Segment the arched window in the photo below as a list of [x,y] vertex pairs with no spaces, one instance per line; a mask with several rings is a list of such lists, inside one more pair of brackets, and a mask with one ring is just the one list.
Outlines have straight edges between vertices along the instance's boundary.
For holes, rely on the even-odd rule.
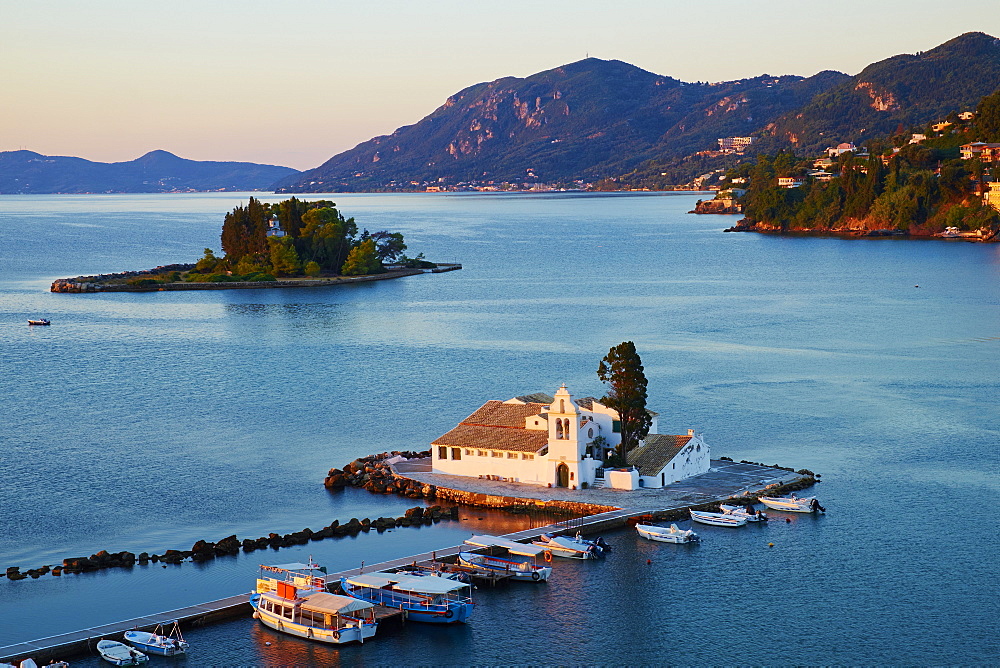
[[594,432],[592,427],[588,429],[588,438],[593,438],[593,436]]
[[560,399],[560,413],[565,413],[565,403],[563,399]]
[[563,432],[563,427],[562,420],[558,419],[556,421],[556,439],[564,439]]
[[571,438],[570,433],[570,420],[567,418],[563,420],[564,424],[564,433],[567,440]]

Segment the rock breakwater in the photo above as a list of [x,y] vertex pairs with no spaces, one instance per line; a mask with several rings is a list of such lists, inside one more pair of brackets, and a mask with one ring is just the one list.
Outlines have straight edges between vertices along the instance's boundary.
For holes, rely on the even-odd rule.
[[161,554],[142,552],[137,555],[127,551],[111,553],[104,549],[88,557],[72,557],[64,559],[61,565],[46,565],[39,568],[23,571],[17,566],[8,567],[0,576],[14,581],[39,577],[50,573],[54,576],[60,576],[64,573],[80,573],[111,568],[132,568],[137,564],[144,565],[149,563],[180,564],[188,560],[192,562],[204,562],[220,557],[233,556],[242,551],[246,553],[269,548],[274,550],[329,538],[351,537],[374,530],[380,533],[388,529],[432,524],[444,520],[459,520],[459,510],[457,506],[447,508],[437,505],[428,507],[417,506],[406,510],[402,517],[354,518],[343,524],[338,520],[316,531],[307,528],[287,534],[271,533],[261,538],[240,540],[234,534],[214,542],[199,540],[188,550],[169,549]]

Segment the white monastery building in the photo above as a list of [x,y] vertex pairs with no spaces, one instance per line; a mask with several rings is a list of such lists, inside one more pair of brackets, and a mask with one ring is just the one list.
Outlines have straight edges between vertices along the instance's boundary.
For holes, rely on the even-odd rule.
[[[433,472],[455,475],[498,478],[513,482],[574,488],[593,487],[607,454],[621,442],[619,414],[591,396],[575,400],[563,384],[554,396],[538,393],[516,397],[506,401],[490,400],[432,444]],[[685,435],[657,435],[657,414],[651,412],[652,424],[645,441],[627,454],[629,468],[605,471],[603,486],[624,489],[643,487],[657,488],[708,471],[710,463],[709,446],[692,429]]]

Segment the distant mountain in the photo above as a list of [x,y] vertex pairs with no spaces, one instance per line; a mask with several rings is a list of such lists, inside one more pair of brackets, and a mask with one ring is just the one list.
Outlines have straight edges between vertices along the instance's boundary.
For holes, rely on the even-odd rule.
[[135,193],[209,191],[238,191],[271,189],[277,181],[299,173],[291,168],[251,163],[196,161],[184,159],[163,150],[152,151],[137,159],[128,162],[102,163],[73,157],[47,156],[25,150],[0,153],[0,194],[89,193]]
[[401,127],[390,135],[377,137],[333,157],[321,166],[278,183],[279,192],[311,192],[374,189],[440,179],[449,184],[465,181],[569,181],[579,178],[591,180],[626,171],[645,159],[714,148],[718,137],[749,134],[849,78],[842,73],[824,72],[808,79],[796,76],[766,76],[714,84],[688,83],[652,73],[620,61],[590,58],[523,78],[508,77],[468,87],[448,99],[442,106],[414,125]]
[[760,150],[791,146],[812,153],[840,142],[853,142],[860,145],[869,139],[893,134],[901,126],[905,129],[943,119],[949,113],[975,109],[979,99],[1000,88],[1000,40],[982,32],[965,33],[928,51],[911,55],[898,55],[870,65],[857,75],[818,95],[807,104],[764,126],[762,134],[772,139],[757,145]]

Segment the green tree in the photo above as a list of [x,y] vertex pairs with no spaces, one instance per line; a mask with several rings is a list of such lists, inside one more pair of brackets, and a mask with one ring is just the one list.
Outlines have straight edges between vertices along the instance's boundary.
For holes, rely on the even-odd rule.
[[621,428],[621,442],[618,447],[618,454],[621,461],[625,461],[628,452],[636,446],[648,433],[653,420],[646,409],[647,391],[647,382],[641,360],[632,341],[626,341],[612,348],[599,364],[598,376],[601,381],[608,385],[608,392],[599,402],[618,412]]
[[341,274],[348,276],[357,275],[366,275],[384,272],[384,268],[378,258],[376,248],[375,241],[370,238],[361,242],[350,251],[341,270]]
[[225,216],[221,237],[222,247],[231,265],[235,266],[241,258],[247,255],[268,253],[267,233],[269,216],[268,210],[256,198],[250,197],[247,207],[239,206]]
[[216,257],[210,248],[205,248],[203,257],[196,262],[195,271],[202,273],[210,273],[216,266],[219,262],[219,258]]
[[321,271],[321,269],[318,263],[314,261],[310,261],[305,264],[304,270],[303,270],[305,274],[311,277],[315,277],[319,275]]
[[274,274],[278,276],[291,276],[299,273],[301,267],[299,257],[294,244],[294,240],[287,236],[285,237],[268,237],[268,243],[270,247],[270,259],[274,270]]

